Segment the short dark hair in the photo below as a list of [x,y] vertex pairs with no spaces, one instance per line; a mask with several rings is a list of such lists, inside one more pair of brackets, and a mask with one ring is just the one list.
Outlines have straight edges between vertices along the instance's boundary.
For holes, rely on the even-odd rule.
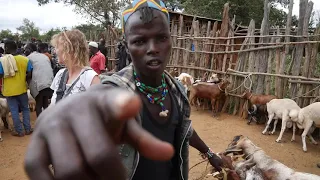
[[49,48],[48,44],[46,43],[41,43],[38,45],[39,51],[43,51]]
[[0,49],[0,54],[4,54],[4,50],[1,46]]
[[37,47],[36,44],[32,43],[28,43],[27,46],[28,47],[29,47],[32,52],[37,51]]
[[4,41],[6,42],[4,43],[6,51],[9,51],[6,53],[10,52],[9,53],[15,52],[17,49],[17,43],[16,45],[15,41],[11,40],[6,40],[8,41]]

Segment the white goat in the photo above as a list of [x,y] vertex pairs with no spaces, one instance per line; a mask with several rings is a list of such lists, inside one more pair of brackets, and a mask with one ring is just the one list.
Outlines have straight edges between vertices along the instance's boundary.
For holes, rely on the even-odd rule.
[[273,118],[274,119],[275,119],[274,127],[272,133],[270,134],[274,134],[278,120],[279,119],[283,120],[282,121],[282,125],[280,134],[276,141],[276,142],[280,142],[287,125],[287,123],[290,124],[290,118],[297,116],[300,109],[296,102],[290,99],[274,99],[267,103],[268,119],[267,125],[262,133],[262,135],[266,133]]
[[[293,131],[294,131],[292,139],[293,142],[295,139],[295,128],[296,130],[295,124],[297,125],[299,129],[304,129],[304,130],[301,136],[303,145],[303,150],[306,151],[307,151],[306,143],[305,139],[307,135],[308,135],[311,140],[313,144],[317,145],[318,144],[313,138],[311,134],[315,129],[315,128],[320,126],[320,102],[316,102],[316,103],[311,104],[303,108],[298,111],[298,117],[297,115],[292,113],[289,115],[293,122],[294,121],[295,122],[293,126]],[[290,115],[292,114],[293,116]]]

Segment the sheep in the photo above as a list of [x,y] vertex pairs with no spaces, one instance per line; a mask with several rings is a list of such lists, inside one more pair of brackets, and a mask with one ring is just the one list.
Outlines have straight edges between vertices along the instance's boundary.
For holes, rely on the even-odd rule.
[[[4,98],[0,98],[0,124],[9,129],[10,129],[14,126],[12,124],[8,125],[9,119],[9,110],[7,102],[8,101]],[[1,134],[1,129],[0,131],[0,142],[4,141],[3,140]]]
[[32,96],[29,89],[27,90],[28,100],[29,107],[31,111],[35,111],[36,106],[36,102],[34,98]]
[[273,132],[272,130],[271,134],[274,134],[277,123],[280,118],[282,119],[282,124],[281,131],[278,138],[277,138],[276,142],[280,142],[287,125],[287,121],[288,123],[293,117],[298,116],[298,113],[300,109],[296,102],[290,99],[274,99],[267,103],[268,119],[267,125],[262,134],[265,134],[272,120],[272,119],[276,119],[274,125]]
[[[317,145],[318,144],[313,138],[311,134],[315,129],[315,128],[320,126],[320,110],[319,112],[320,106],[320,102],[316,102],[316,103],[311,104],[299,110],[289,114],[290,117],[294,123],[293,128],[294,133],[295,135],[295,124],[300,129],[304,129],[304,130],[301,136],[303,145],[303,151],[307,152],[307,148],[305,138],[308,135],[311,140],[313,144]],[[293,141],[295,140],[295,136],[293,135],[292,140]]]

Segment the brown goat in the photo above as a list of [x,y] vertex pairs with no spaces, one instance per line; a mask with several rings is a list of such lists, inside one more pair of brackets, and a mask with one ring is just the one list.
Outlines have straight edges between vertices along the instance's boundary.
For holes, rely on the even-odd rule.
[[248,99],[249,100],[251,104],[260,105],[264,105],[266,104],[273,99],[278,99],[278,97],[273,95],[261,95],[253,94],[248,90],[246,90],[241,97],[245,99]]
[[[207,83],[202,82],[192,85],[190,89],[190,94],[189,98],[190,104],[192,104],[193,105],[196,98],[203,98],[210,99],[211,101],[212,111],[213,115],[215,115],[215,111],[218,112],[218,109],[219,103],[216,104],[216,100],[219,100],[224,93],[226,88],[230,83],[230,82],[226,80],[222,80],[219,84]],[[215,106],[216,105],[217,108],[214,108]],[[196,108],[198,111],[197,105]]]

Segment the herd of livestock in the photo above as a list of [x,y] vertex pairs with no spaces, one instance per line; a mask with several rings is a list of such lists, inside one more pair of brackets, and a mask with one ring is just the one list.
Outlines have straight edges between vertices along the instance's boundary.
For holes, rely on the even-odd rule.
[[[262,134],[266,134],[268,130],[270,135],[275,133],[275,132],[278,121],[281,120],[281,130],[279,136],[276,140],[276,142],[280,142],[286,128],[293,128],[293,133],[291,141],[295,141],[296,128],[303,130],[302,136],[303,151],[307,152],[306,140],[306,136],[309,137],[313,144],[318,144],[311,135],[317,127],[320,127],[320,102],[313,103],[303,108],[299,107],[296,102],[290,99],[280,99],[273,95],[262,95],[254,94],[247,90],[246,90],[241,97],[247,99],[250,105],[248,109],[253,109],[255,116],[262,117],[267,117],[267,121],[266,126],[262,133]],[[169,73],[173,76],[185,86],[186,90],[189,94],[189,98],[190,104],[196,106],[196,110],[201,104],[201,100],[205,99],[211,102],[212,113],[215,115],[219,110],[222,103],[217,102],[217,101],[225,98],[225,93],[228,89],[229,81],[225,79],[219,79],[217,74],[212,73],[210,76],[207,72],[203,77],[196,80],[190,75],[186,73],[178,73],[176,68]],[[274,119],[273,130],[271,131],[270,125]]]

